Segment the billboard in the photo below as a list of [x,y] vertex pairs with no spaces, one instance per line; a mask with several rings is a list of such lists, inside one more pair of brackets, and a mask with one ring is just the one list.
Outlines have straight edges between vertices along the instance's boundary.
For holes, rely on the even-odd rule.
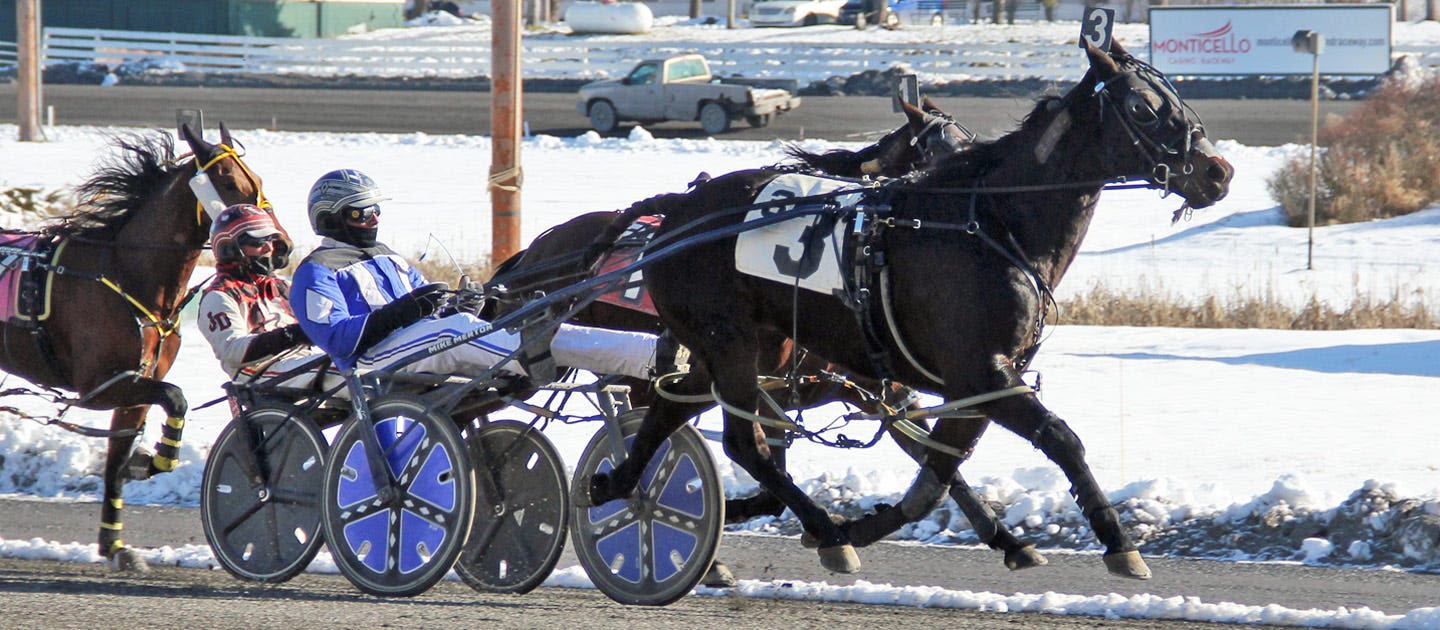
[[1363,5],[1222,6],[1155,7],[1149,10],[1150,40],[1150,63],[1167,74],[1186,75],[1263,75],[1311,74],[1313,56],[1293,51],[1291,37],[1299,30],[1316,31],[1324,37],[1324,47],[1319,59],[1319,73],[1331,75],[1379,75],[1391,67],[1392,4],[1367,4]]

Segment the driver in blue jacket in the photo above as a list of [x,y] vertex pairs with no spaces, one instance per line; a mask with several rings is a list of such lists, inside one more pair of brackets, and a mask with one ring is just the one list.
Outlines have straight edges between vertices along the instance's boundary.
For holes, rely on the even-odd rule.
[[[382,368],[429,345],[465,334],[489,323],[466,312],[431,319],[443,300],[445,283],[432,283],[393,250],[377,240],[382,194],[372,179],[357,170],[345,169],[326,173],[315,182],[308,195],[309,220],[315,233],[326,238],[295,270],[289,299],[303,331],[314,344],[326,351],[340,368],[356,367],[363,370]],[[647,378],[654,377],[658,347],[656,335],[562,324],[549,347],[556,364],[589,370],[595,373]],[[490,368],[520,345],[520,335],[501,328],[443,352],[436,353],[401,367],[400,371],[471,375]],[[662,371],[671,371],[677,362],[672,352],[661,352]],[[524,374],[523,367],[512,361],[503,370]]]

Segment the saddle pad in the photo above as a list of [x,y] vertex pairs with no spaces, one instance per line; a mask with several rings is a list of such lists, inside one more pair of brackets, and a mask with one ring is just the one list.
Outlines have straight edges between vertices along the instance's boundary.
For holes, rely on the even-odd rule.
[[[834,220],[833,216],[811,214],[743,232],[737,237],[735,254],[737,270],[745,274],[767,279],[829,295],[843,294],[844,277],[841,265],[841,247],[845,241],[847,222]],[[853,182],[798,174],[786,174],[773,179],[755,198],[754,203],[830,193],[854,186]],[[748,221],[791,210],[793,206],[753,210],[745,216]],[[853,195],[842,195],[834,200],[838,205],[853,206],[861,199],[859,190]]]
[[49,244],[40,239],[38,234],[28,233],[0,233],[0,321],[16,320],[24,322],[42,321],[50,316],[50,271],[40,266],[46,255],[38,250]]
[[[645,216],[640,218],[626,229],[616,241],[615,245],[602,256],[597,271],[597,275],[620,269],[635,262],[643,247],[651,241],[663,218],[656,216]],[[637,269],[626,280],[627,287],[601,295],[597,301],[658,316],[656,309],[642,282],[642,271]]]

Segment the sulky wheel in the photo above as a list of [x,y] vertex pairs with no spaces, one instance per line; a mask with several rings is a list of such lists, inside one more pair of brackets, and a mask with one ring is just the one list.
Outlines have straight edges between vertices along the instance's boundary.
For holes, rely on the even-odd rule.
[[454,563],[470,530],[473,515],[474,477],[465,444],[453,420],[429,410],[423,402],[406,396],[383,397],[370,404],[369,422],[353,418],[340,428],[325,465],[323,519],[327,544],[341,573],[363,592],[380,596],[412,596],[423,592],[445,576]]
[[[723,491],[712,455],[699,431],[686,423],[666,440],[644,471],[636,491],[628,499],[612,501],[594,508],[576,507],[571,531],[574,550],[591,580],[605,595],[622,604],[665,606],[690,592],[707,572],[715,556],[723,529]],[[587,488],[590,476],[613,469],[618,464],[607,428],[600,429],[585,448],[572,483],[575,488]],[[645,414],[644,408],[631,411],[618,418],[627,450]]]
[[455,565],[456,571],[465,583],[478,591],[523,594],[539,586],[555,567],[564,547],[570,504],[564,463],[552,443],[535,426],[515,421],[497,421],[472,429],[466,439],[476,476],[476,497],[472,531]]
[[319,551],[323,540],[321,525],[321,493],[326,445],[323,435],[302,411],[286,403],[272,403],[250,410],[230,422],[217,437],[203,472],[200,500],[200,511],[205,536],[219,565],[240,579],[270,583],[282,583],[303,571]]

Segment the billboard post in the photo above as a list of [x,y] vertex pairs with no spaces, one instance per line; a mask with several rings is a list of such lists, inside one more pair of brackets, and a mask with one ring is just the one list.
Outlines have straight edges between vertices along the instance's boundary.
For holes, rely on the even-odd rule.
[[1313,241],[1317,184],[1317,161],[1316,156],[1318,140],[1318,101],[1319,61],[1324,49],[1325,39],[1322,34],[1309,30],[1299,30],[1293,36],[1291,42],[1293,50],[1298,53],[1312,55],[1311,108],[1312,128],[1310,152],[1307,251],[1307,270],[1313,270]]

